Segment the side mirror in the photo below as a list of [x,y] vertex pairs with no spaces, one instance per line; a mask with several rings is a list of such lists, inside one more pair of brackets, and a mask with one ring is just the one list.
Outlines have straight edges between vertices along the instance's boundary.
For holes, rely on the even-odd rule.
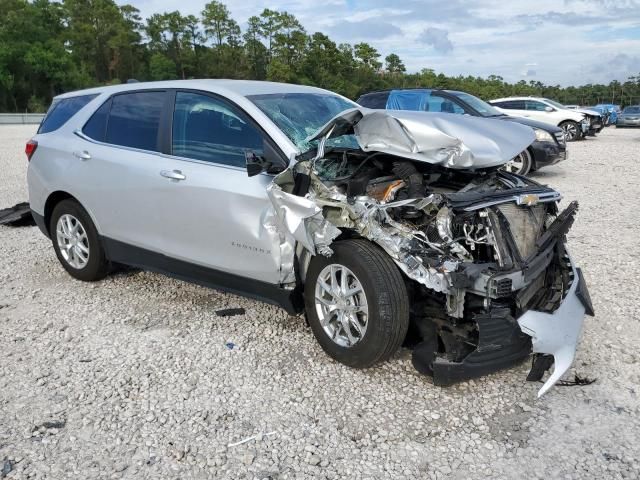
[[551,112],[555,111],[555,109],[549,106],[546,106],[544,110],[547,112]]
[[263,142],[262,155],[258,155],[252,150],[245,151],[246,166],[247,171],[249,178],[264,172],[275,174],[284,171],[287,167],[287,163],[271,144],[265,140]]

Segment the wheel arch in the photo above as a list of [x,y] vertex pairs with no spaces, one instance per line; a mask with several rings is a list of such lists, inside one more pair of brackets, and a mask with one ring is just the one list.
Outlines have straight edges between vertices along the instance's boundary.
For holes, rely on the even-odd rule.
[[56,206],[63,200],[72,200],[76,202],[87,212],[99,234],[101,234],[101,230],[97,221],[92,213],[78,198],[66,191],[60,190],[50,193],[45,202],[44,211],[44,215],[45,227],[49,235],[51,234],[50,227],[51,217]]

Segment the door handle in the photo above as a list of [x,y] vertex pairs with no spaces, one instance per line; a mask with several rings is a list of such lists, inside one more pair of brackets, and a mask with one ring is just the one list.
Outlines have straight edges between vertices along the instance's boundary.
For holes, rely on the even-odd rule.
[[83,151],[74,151],[73,154],[75,157],[81,160],[87,160],[91,159],[91,155],[85,150]]
[[187,178],[186,177],[181,171],[177,170],[162,170],[160,173],[161,176],[174,180],[184,180]]

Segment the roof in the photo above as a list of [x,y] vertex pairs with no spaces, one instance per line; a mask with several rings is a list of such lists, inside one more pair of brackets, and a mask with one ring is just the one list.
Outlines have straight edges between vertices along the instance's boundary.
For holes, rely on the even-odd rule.
[[177,80],[150,82],[140,82],[98,87],[70,92],[59,95],[55,98],[64,98],[82,95],[108,93],[116,93],[135,90],[149,89],[182,88],[231,93],[242,96],[266,94],[289,93],[334,93],[323,89],[308,86],[274,82],[246,80],[218,79],[195,79],[193,80]]
[[506,97],[494,99],[490,100],[489,102],[505,101],[516,100],[533,100],[544,101],[548,100],[542,97],[528,96],[512,96],[510,97]]

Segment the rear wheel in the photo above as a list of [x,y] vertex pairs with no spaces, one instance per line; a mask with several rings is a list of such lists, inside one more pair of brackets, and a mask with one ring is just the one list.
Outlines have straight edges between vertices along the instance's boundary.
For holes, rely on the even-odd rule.
[[503,170],[508,172],[517,174],[522,175],[526,175],[531,169],[532,164],[532,160],[530,152],[526,149],[519,154],[506,164],[504,165]]
[[409,300],[404,280],[398,268],[387,254],[371,242],[359,239],[340,241],[332,244],[333,254],[329,258],[319,255],[314,256],[309,265],[305,285],[305,306],[310,326],[316,338],[325,352],[334,359],[346,365],[357,368],[365,368],[387,359],[397,351],[406,336],[409,323]]
[[581,138],[581,133],[580,126],[577,122],[571,121],[565,121],[558,126],[563,129],[565,136],[567,142],[575,141]]
[[50,220],[50,230],[53,246],[60,263],[70,275],[77,279],[85,281],[95,281],[104,278],[109,270],[109,264],[99,239],[97,231],[86,210],[75,200],[68,199],[62,201],[55,206]]

